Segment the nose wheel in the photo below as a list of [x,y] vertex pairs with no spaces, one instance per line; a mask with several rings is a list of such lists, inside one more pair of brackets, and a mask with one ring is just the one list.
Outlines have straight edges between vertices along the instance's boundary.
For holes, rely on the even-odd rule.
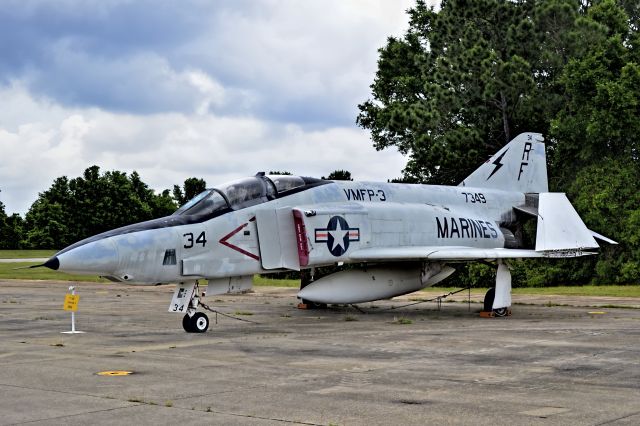
[[202,333],[206,332],[209,326],[209,319],[207,315],[201,312],[196,312],[193,316],[185,315],[182,322],[184,330],[191,333]]
[[209,319],[206,314],[196,311],[200,303],[200,295],[198,281],[182,283],[177,285],[168,310],[175,313],[185,313],[182,322],[183,328],[186,332],[193,333],[203,333],[207,331],[210,323]]

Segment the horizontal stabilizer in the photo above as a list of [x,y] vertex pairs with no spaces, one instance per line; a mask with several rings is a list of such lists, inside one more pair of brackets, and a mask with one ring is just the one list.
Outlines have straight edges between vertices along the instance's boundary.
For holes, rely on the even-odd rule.
[[599,246],[593,237],[592,231],[587,228],[569,201],[564,193],[539,193],[538,220],[535,251],[542,251],[574,250],[599,248]]
[[615,245],[619,244],[617,242],[602,235],[594,231],[590,230],[591,233],[593,237],[597,240],[598,240],[611,244]]

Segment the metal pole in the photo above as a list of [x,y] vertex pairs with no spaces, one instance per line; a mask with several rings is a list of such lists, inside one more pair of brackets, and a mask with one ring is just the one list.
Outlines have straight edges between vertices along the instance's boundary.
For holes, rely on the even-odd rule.
[[[71,311],[72,325],[71,330],[72,334],[76,332],[75,327],[75,312],[73,311]],[[70,286],[69,289],[71,291],[71,295],[75,295],[75,288],[74,286]]]

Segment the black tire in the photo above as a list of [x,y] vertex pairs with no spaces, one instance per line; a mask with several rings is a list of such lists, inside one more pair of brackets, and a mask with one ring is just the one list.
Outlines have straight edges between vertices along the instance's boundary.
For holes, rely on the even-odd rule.
[[495,309],[494,312],[495,316],[500,317],[504,317],[508,315],[508,310],[505,306],[504,308]]
[[484,300],[484,306],[483,311],[486,312],[492,312],[493,308],[493,304],[495,297],[495,288],[490,288],[485,295]]
[[194,322],[192,321],[192,317],[190,317],[187,313],[183,318],[182,322],[183,328],[186,332],[190,333],[195,332]]
[[201,312],[196,312],[191,319],[193,330],[193,332],[202,333],[206,332],[209,326],[209,319],[207,315]]

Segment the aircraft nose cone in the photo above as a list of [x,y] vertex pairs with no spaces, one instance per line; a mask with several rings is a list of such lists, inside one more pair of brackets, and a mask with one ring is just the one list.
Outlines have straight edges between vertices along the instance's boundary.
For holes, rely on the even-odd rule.
[[105,275],[113,274],[118,266],[118,256],[116,248],[110,238],[105,238],[72,248],[63,250],[48,261],[51,265],[44,264],[51,268],[65,272]]
[[60,265],[59,258],[58,260],[57,256],[53,256],[42,265],[53,270],[58,270]]

